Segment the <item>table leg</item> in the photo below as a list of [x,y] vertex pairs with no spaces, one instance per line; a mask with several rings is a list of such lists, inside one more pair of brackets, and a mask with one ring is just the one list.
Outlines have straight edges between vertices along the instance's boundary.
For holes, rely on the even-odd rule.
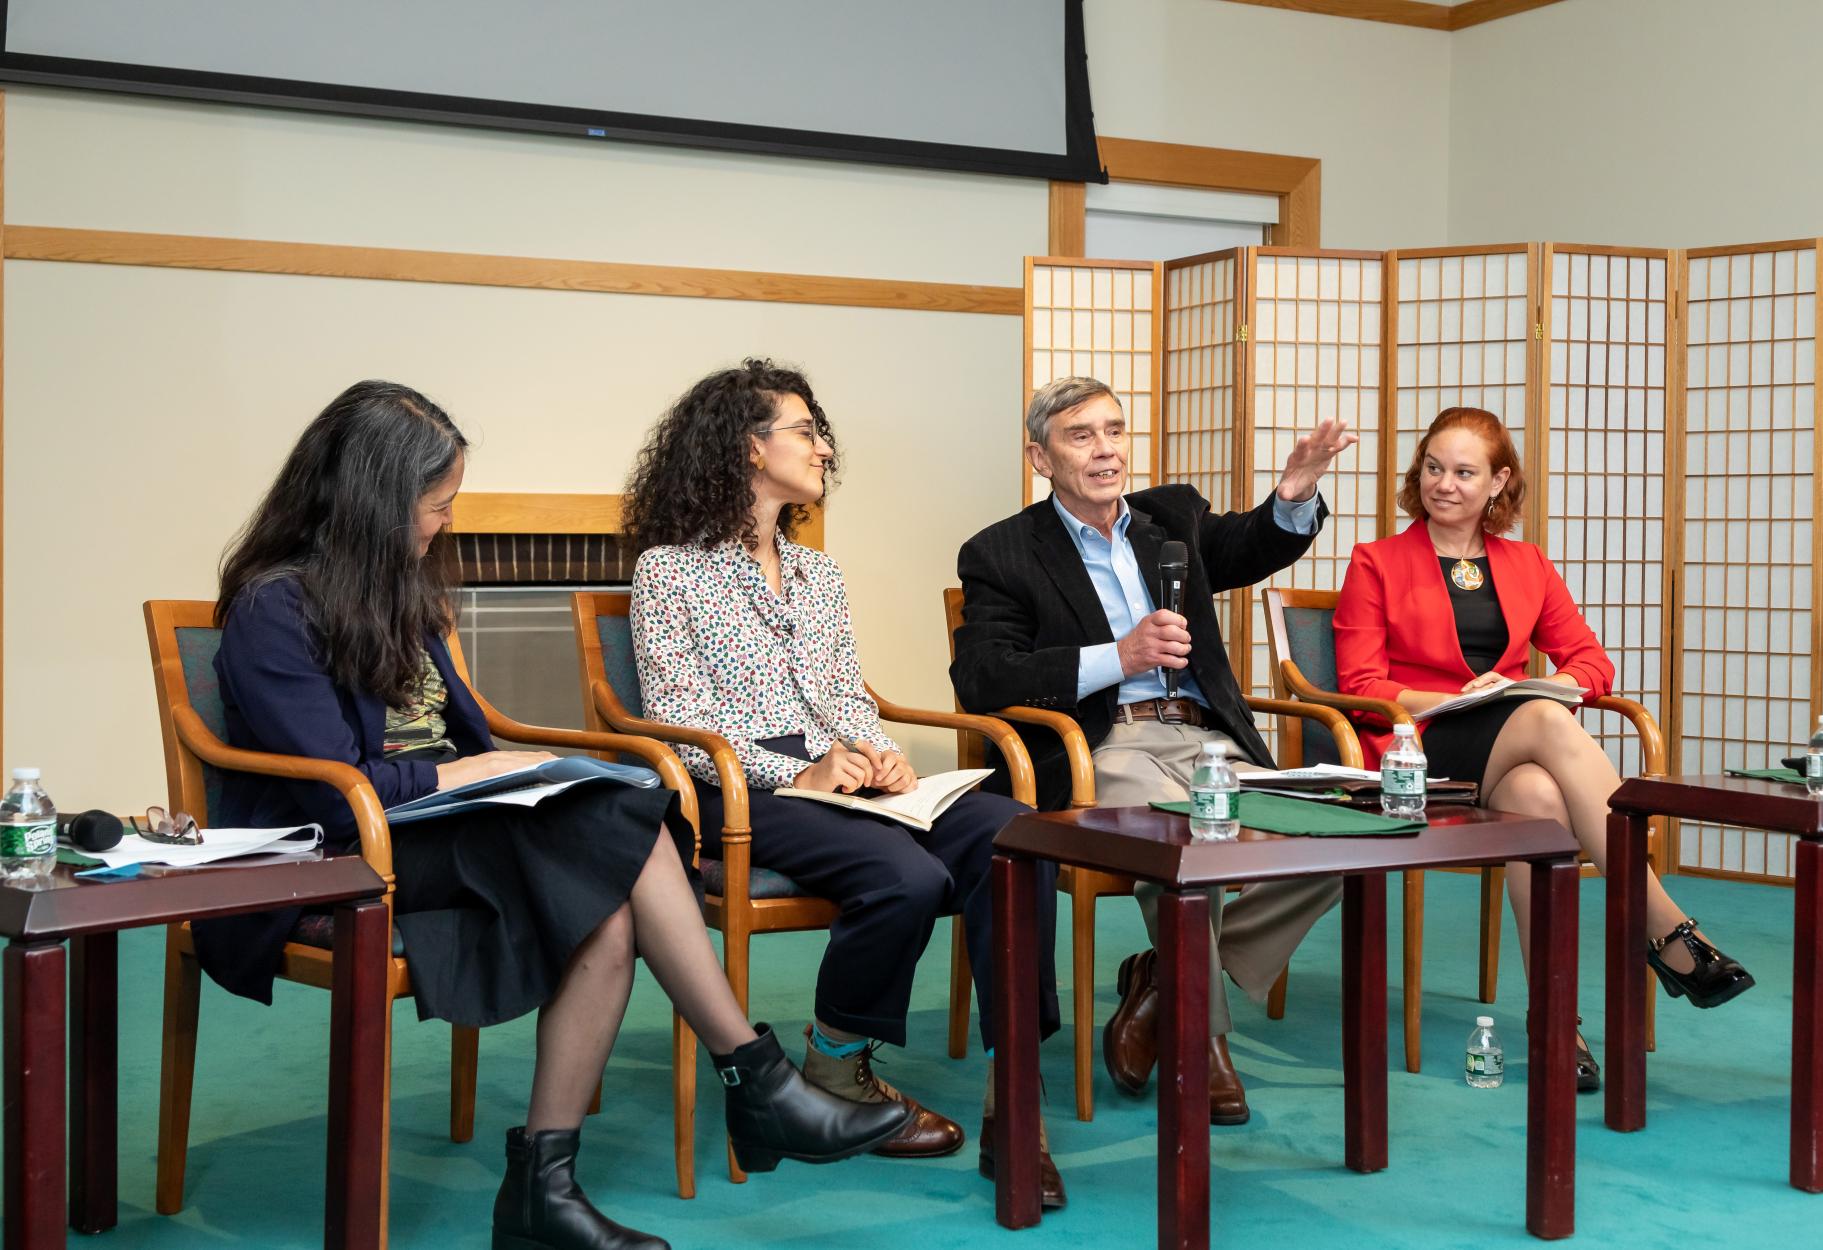
[[384,1242],[383,1184],[386,1080],[386,986],[389,926],[388,910],[382,900],[370,899],[344,904],[336,908],[332,987],[325,1226],[325,1250],[377,1250]]
[[1209,1058],[1208,1002],[1211,991],[1209,897],[1204,890],[1166,890],[1158,901],[1158,966],[1159,1010],[1157,1030],[1159,1080],[1158,1243],[1162,1250],[1206,1250],[1210,1243]]
[[1606,874],[1606,970],[1605,1119],[1610,1129],[1625,1132],[1643,1129],[1646,1120],[1645,979],[1644,939],[1648,820],[1644,815],[1611,812],[1608,819],[1608,862]]
[[65,1071],[66,955],[62,945],[12,942],[4,952],[4,1244],[7,1250],[60,1250],[65,1244]]
[[[1528,1230],[1542,1239],[1569,1237],[1574,1232],[1575,1134],[1575,1035],[1579,864],[1572,859],[1533,863],[1530,911],[1532,949],[1529,992],[1526,1223]],[[1638,1005],[1638,994],[1628,1000]]]
[[1797,844],[1793,1026],[1792,1039],[1792,1098],[1790,1144],[1790,1183],[1795,1187],[1812,1193],[1823,1192],[1823,955],[1819,949],[1823,928],[1823,842],[1804,838]]
[[98,1233],[117,1224],[118,1120],[117,1069],[118,1045],[118,938],[109,931],[70,940],[70,987],[69,1085],[70,1225],[85,1233]]
[[992,866],[995,944],[994,968],[997,1032],[994,1069],[996,1218],[1007,1229],[1036,1226],[1041,1218],[1037,1012],[1036,893],[1036,863],[1029,858],[996,854]]
[[1342,994],[1345,1121],[1345,1162],[1350,1169],[1360,1172],[1383,1170],[1388,1162],[1387,1131],[1386,881],[1384,872],[1349,875],[1344,880],[1342,927]]

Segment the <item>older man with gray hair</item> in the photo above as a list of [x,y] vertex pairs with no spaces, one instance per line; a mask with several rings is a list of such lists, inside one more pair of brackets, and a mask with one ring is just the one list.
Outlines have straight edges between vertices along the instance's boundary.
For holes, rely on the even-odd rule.
[[[1216,516],[1194,488],[1179,483],[1126,494],[1128,435],[1123,409],[1110,387],[1097,379],[1077,377],[1054,381],[1035,393],[1026,412],[1027,460],[1051,485],[1051,496],[975,535],[958,555],[966,618],[956,636],[951,678],[963,708],[981,712],[1015,703],[1064,710],[1075,716],[1093,749],[1098,802],[1109,807],[1185,798],[1201,745],[1215,739],[1258,766],[1272,765],[1226,658],[1212,595],[1257,582],[1293,564],[1307,549],[1327,513],[1316,486],[1336,455],[1358,441],[1343,420],[1326,419],[1297,441],[1274,493],[1251,511]],[[1224,911],[1219,891],[1210,897],[1212,971],[1224,969],[1250,996],[1261,1000],[1310,926],[1341,896],[1339,880],[1315,879],[1250,886]],[[1104,1061],[1115,1085],[1132,1094],[1143,1090],[1156,1059],[1155,949],[1128,956],[1119,969],[1120,1005],[1104,1031]],[[1210,988],[1210,1115],[1212,1124],[1243,1124],[1251,1113],[1225,1041],[1232,1023],[1219,974]],[[1021,727],[1037,773],[1039,807],[1057,809],[1068,801],[1068,771],[1060,741],[1041,729]],[[1186,545],[1189,556],[1182,614],[1161,608],[1155,599],[1161,546],[1172,539]],[[1142,883],[1135,890],[1148,932],[1156,945],[1158,887]],[[1161,668],[1179,671],[1175,698],[1162,681]]]

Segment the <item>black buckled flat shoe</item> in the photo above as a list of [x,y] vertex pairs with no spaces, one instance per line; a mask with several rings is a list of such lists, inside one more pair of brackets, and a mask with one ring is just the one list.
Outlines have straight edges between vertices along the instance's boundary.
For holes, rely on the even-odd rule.
[[[1579,1027],[1575,1037],[1575,1051],[1576,1085],[1578,1092],[1590,1092],[1599,1090],[1601,1084],[1600,1069]],[[1576,1022],[1581,1025],[1581,1017]]]
[[[1648,943],[1647,961],[1671,997],[1688,997],[1697,1008],[1711,1008],[1725,1003],[1754,985],[1754,979],[1736,960],[1719,951],[1697,935],[1695,931],[1698,922],[1693,918],[1685,921],[1664,936]],[[1680,972],[1670,967],[1661,957],[1664,947],[1680,940],[1692,957],[1694,966],[1690,972]]]

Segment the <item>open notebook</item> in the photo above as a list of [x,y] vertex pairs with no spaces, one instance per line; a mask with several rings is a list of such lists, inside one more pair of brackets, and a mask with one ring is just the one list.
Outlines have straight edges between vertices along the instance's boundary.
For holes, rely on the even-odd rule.
[[990,769],[968,769],[936,774],[921,778],[914,789],[902,794],[887,794],[883,792],[852,794],[808,790],[789,787],[777,789],[774,794],[830,804],[887,818],[920,830],[929,831],[935,821],[962,795],[993,774]]
[[1566,685],[1542,678],[1530,678],[1520,681],[1507,681],[1449,699],[1424,711],[1413,714],[1413,720],[1419,722],[1496,700],[1527,696],[1540,696],[1554,699],[1573,706],[1582,703],[1588,692],[1586,688]]

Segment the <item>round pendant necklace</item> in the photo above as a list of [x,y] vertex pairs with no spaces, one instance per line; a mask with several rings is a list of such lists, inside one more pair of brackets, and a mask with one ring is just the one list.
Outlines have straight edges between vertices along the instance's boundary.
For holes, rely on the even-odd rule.
[[[1480,589],[1485,583],[1486,578],[1480,567],[1466,555],[1458,556],[1450,569],[1450,579],[1461,590],[1472,592]],[[1448,553],[1439,553],[1447,558]]]

